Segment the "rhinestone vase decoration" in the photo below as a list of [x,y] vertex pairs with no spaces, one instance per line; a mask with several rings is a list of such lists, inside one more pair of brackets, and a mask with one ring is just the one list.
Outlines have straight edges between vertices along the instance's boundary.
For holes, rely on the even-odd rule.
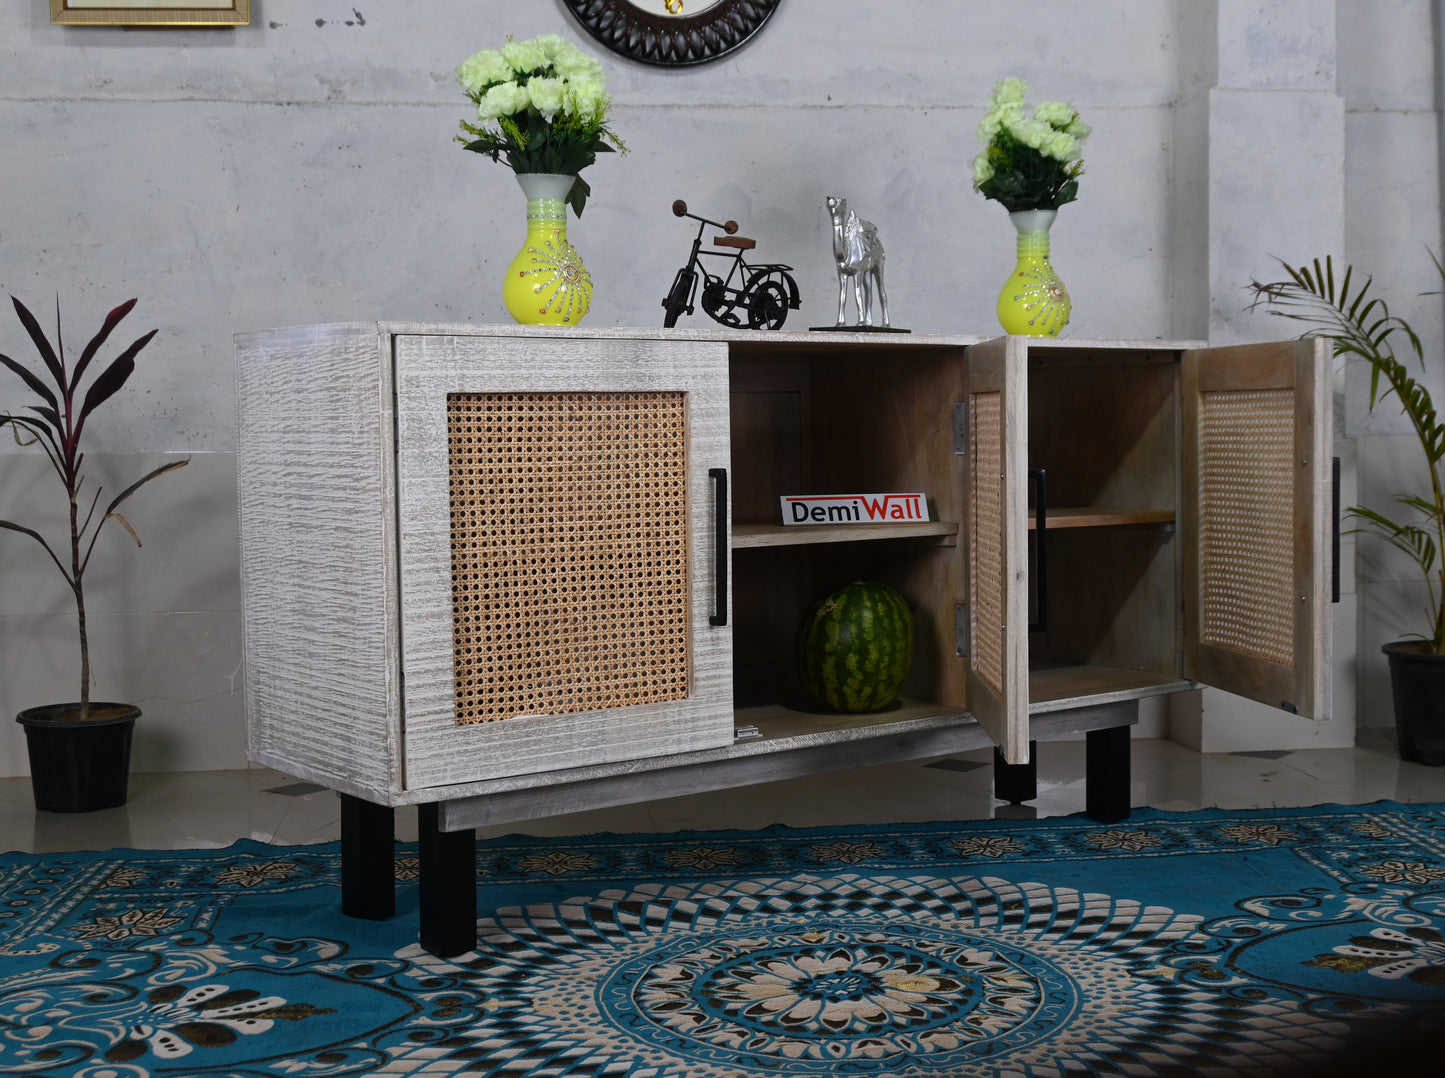
[[593,290],[590,274],[567,236],[566,201],[576,176],[521,172],[515,176],[527,199],[527,232],[525,242],[507,270],[503,288],[504,305],[519,324],[552,325],[576,325],[588,313]]
[[1013,212],[1009,216],[1017,231],[1017,265],[999,293],[997,312],[1001,325],[1008,334],[1055,337],[1069,321],[1071,305],[1066,288],[1051,266],[1049,230],[1057,214],[1057,210],[1029,210]]

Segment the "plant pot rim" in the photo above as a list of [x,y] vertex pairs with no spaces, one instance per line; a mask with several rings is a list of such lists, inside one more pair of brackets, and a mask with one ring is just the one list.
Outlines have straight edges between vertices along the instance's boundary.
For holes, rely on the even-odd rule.
[[22,710],[16,716],[16,722],[28,728],[67,729],[92,728],[133,722],[142,715],[141,709],[133,704],[109,702],[91,702],[91,711],[115,711],[119,712],[83,720],[61,720],[53,716],[79,709],[79,701],[36,706]]

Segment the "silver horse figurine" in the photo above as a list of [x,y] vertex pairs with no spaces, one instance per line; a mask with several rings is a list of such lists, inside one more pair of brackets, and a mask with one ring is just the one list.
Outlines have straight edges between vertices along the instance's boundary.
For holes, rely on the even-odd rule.
[[883,281],[885,253],[875,226],[849,209],[845,199],[828,196],[826,202],[832,222],[833,250],[839,280],[838,327],[843,327],[849,279],[852,279],[855,304],[859,326],[874,326],[874,296],[876,292],[881,311],[881,327],[889,327],[886,292]]

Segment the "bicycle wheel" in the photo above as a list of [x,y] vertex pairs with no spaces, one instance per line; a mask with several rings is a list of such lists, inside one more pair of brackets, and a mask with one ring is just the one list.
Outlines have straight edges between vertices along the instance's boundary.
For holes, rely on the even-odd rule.
[[788,300],[782,285],[774,281],[766,281],[750,291],[747,298],[748,322],[750,328],[779,329],[786,319],[788,308]]
[[695,280],[695,275],[687,269],[681,269],[678,273],[667,296],[661,303],[666,310],[664,328],[672,328],[683,313],[690,313],[688,302]]

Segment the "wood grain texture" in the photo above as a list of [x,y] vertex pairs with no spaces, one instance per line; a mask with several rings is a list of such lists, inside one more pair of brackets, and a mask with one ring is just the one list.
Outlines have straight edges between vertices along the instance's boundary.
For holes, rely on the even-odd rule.
[[[708,472],[729,465],[726,351],[716,344],[683,344],[633,340],[559,339],[422,333],[395,337],[401,570],[402,667],[405,677],[405,773],[407,786],[443,787],[502,775],[553,770],[731,743],[731,626],[712,626],[716,561],[713,483]],[[456,725],[451,575],[450,490],[446,400],[449,393],[532,393],[549,391],[575,393],[679,392],[687,397],[690,540],[690,575],[693,690],[687,699],[558,714],[524,715],[498,722]]]
[[558,786],[493,794],[465,800],[448,801],[443,807],[443,828],[451,830],[519,822],[562,814],[783,780],[834,771],[935,757],[989,746],[988,736],[973,723],[913,730],[863,741],[842,741],[827,745],[788,748],[776,747],[766,754],[707,761],[700,760],[632,775],[590,779]]
[[1293,342],[1299,410],[1295,426],[1296,497],[1295,542],[1297,551],[1309,550],[1309,556],[1295,558],[1295,585],[1299,608],[1295,655],[1300,713],[1317,720],[1328,720],[1332,713],[1333,620],[1331,602],[1332,598],[1333,484],[1333,411],[1332,354],[1327,340],[1316,338]]
[[1129,508],[1174,510],[1177,499],[1178,418],[1177,411],[1178,353],[1150,351],[1064,350],[1037,351],[1031,346],[1029,362],[1029,465],[1047,470],[1050,505],[1112,509]]
[[[1105,509],[1089,507],[1058,507],[1049,505],[1046,514],[1047,530],[1082,528],[1107,528],[1146,524],[1173,524],[1176,515],[1175,509]],[[1037,528],[1036,512],[1030,509],[1028,523],[1030,531]]]
[[[952,453],[954,406],[963,401],[964,353],[961,348],[903,346],[889,353],[852,351],[814,361],[812,368],[814,487],[811,492],[924,491],[931,523],[956,524],[963,518],[965,459]],[[905,692],[960,706],[966,701],[966,671],[955,647],[954,606],[965,599],[965,552],[962,545],[914,543],[831,545],[819,552],[819,562],[829,574],[828,585],[855,579],[878,580],[898,590],[914,613],[913,667]]]
[[447,796],[480,796],[503,792],[566,786],[576,782],[637,776],[676,767],[769,756],[782,751],[829,749],[844,743],[864,745],[892,738],[912,736],[921,732],[977,727],[972,715],[961,709],[905,698],[894,707],[866,715],[838,715],[773,704],[738,709],[735,714],[738,726],[751,725],[762,731],[759,737],[731,740],[727,745],[634,759],[590,764],[545,772],[504,776],[449,788]]
[[[1027,763],[1029,738],[1027,670],[1028,651],[1027,460],[1028,401],[1027,392],[1028,345],[1023,338],[1011,337],[967,349],[967,390],[972,418],[977,397],[999,396],[1002,425],[997,465],[985,468],[977,458],[968,460],[967,529],[970,553],[968,592],[972,624],[967,693],[968,707],[1010,764]],[[979,497],[984,484],[1001,486],[1002,496],[996,538],[990,537],[996,556],[979,557]],[[1002,678],[995,689],[979,669],[979,641],[982,633],[999,634],[1002,653]],[[981,623],[980,611],[991,591],[996,593],[1000,624]],[[970,457],[976,457],[977,431],[970,429]]]
[[239,335],[236,340],[238,399],[238,487],[245,628],[247,743],[252,760],[385,802],[400,787],[399,670],[395,660],[397,595],[391,454],[392,400],[389,354],[374,324],[324,326]]
[[857,525],[805,525],[789,526],[765,524],[735,524],[732,533],[732,548],[737,549],[877,541],[893,539],[913,539],[928,540],[946,545],[956,545],[959,528],[957,521],[930,521],[914,523]]
[[[950,452],[952,403],[962,398],[962,349],[952,345],[872,342],[864,348],[854,335],[829,341],[827,350],[780,348],[759,334],[759,345],[732,348],[730,381],[736,503],[733,547],[743,554],[735,560],[739,623],[735,669],[738,701],[744,705],[800,693],[793,661],[793,634],[809,602],[835,586],[857,578],[881,581],[901,592],[914,614],[914,662],[906,692],[961,706],[965,697],[963,667],[953,643],[953,604],[963,599],[962,551],[956,540],[962,500],[962,462]],[[927,524],[832,527],[782,527],[779,495],[858,491],[926,491],[931,519]]]
[[[1164,523],[1175,519],[1179,495],[1179,352],[1163,349],[1093,347],[1082,349],[1060,346],[1029,349],[1029,464],[1046,471],[1049,507],[1047,544],[1049,609],[1046,632],[1031,637],[1031,654],[1036,658],[1177,673],[1181,660],[1178,544],[1169,529],[1116,527],[1130,523]],[[1107,532],[1080,531],[1098,526]]]
[[1198,686],[1192,682],[1174,675],[1091,665],[1055,665],[1032,667],[1029,676],[1030,711],[1032,716],[1094,705],[1187,691]]
[[[731,750],[713,750],[645,761],[638,768],[625,771],[592,768],[475,786],[471,794],[448,801],[440,810],[444,830],[492,826],[655,799],[763,783],[851,768],[927,759],[991,746],[990,736],[965,713],[877,723],[851,731],[855,736],[774,739],[770,743],[740,742]],[[1034,740],[1044,741],[1137,724],[1137,699],[1121,700],[1035,716],[1030,733]],[[759,714],[751,709],[739,716],[754,719]]]

